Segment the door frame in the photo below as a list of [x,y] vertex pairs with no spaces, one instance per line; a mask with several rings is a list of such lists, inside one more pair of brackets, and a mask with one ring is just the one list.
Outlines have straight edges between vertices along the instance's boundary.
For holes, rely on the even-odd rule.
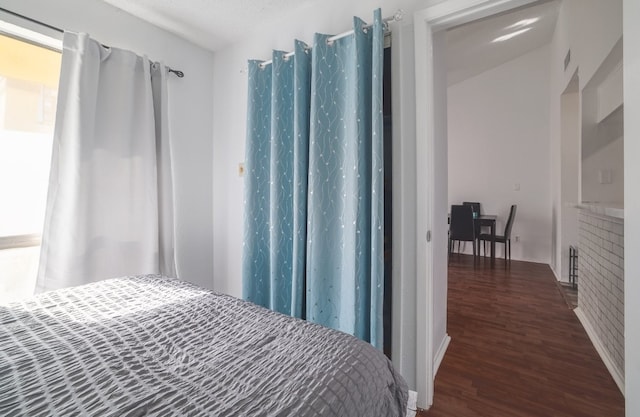
[[[437,179],[442,173],[446,179],[448,173],[436,172],[434,160],[439,156],[434,154],[436,140],[446,140],[446,138],[437,138],[435,126],[436,118],[435,106],[443,103],[436,103],[434,96],[434,33],[465,23],[529,4],[536,0],[451,0],[431,5],[414,13],[415,107],[416,142],[415,147],[416,168],[415,172],[416,196],[416,286],[416,335],[415,379],[419,407],[428,409],[433,403],[435,370],[437,358],[433,354],[441,355],[440,349],[434,349],[434,345],[441,346],[442,341],[433,341],[433,333],[435,320],[434,301],[434,279],[444,279],[446,284],[446,275],[434,278],[434,270],[446,271],[447,260],[434,257],[435,245],[447,245],[442,236],[433,236],[438,240],[428,239],[434,227],[434,213],[438,215],[444,210],[446,216],[446,202],[434,194]],[[446,321],[446,308],[443,316],[437,319]],[[447,164],[439,164],[440,169],[446,169]]]

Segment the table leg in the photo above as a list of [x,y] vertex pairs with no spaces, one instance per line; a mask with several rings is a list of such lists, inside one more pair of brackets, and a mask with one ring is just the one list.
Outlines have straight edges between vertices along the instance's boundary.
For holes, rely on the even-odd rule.
[[492,235],[491,244],[491,261],[492,263],[495,262],[495,233],[496,221],[492,222],[490,227],[491,231],[491,237]]

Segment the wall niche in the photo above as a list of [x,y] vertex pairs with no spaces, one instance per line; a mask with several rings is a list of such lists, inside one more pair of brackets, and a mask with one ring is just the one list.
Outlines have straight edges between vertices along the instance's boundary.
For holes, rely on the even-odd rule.
[[622,66],[623,60],[622,46],[623,42],[621,37],[582,91],[582,129],[581,152],[581,202],[586,203],[622,208],[624,199],[624,131],[623,76]]

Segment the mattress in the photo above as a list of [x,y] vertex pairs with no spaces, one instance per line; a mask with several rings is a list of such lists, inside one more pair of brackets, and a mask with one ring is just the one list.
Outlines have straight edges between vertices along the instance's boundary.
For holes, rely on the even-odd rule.
[[118,278],[42,294],[25,301],[0,308],[0,416],[368,416],[392,417],[405,415],[408,387],[385,356],[369,344],[343,333],[277,313],[233,297],[214,293],[176,279],[149,275]]

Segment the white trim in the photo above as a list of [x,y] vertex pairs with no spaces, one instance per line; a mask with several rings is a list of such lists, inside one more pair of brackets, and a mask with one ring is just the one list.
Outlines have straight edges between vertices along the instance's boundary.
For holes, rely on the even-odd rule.
[[561,281],[561,279],[558,275],[554,267],[550,264],[549,263],[550,269],[551,269],[553,274],[554,274],[554,276],[557,281]]
[[415,391],[409,390],[408,393],[408,399],[407,404],[406,417],[414,417],[416,416],[417,408],[417,392]]
[[412,390],[416,389],[416,292],[416,271],[415,222],[416,217],[415,204],[415,114],[413,61],[414,57],[413,28],[410,21],[392,26],[392,111],[393,115],[392,172],[393,193],[392,198],[393,245],[392,262],[392,361]]
[[436,376],[440,366],[451,340],[451,337],[447,334],[444,339],[443,339],[441,344],[436,353],[436,355],[434,359],[434,377]]
[[435,5],[421,11],[429,21],[426,21],[433,31],[442,30],[493,15],[501,12],[507,10],[535,2],[537,0],[450,0]]
[[56,51],[61,52],[63,48],[62,41],[63,34],[47,27],[10,14],[0,10],[0,33],[42,46]]
[[0,34],[4,34],[12,37],[16,37],[22,40],[40,45],[56,51],[62,51],[62,40],[53,38],[47,35],[27,29],[27,28],[9,23],[3,20],[0,20]]
[[432,220],[434,182],[433,163],[434,133],[433,85],[432,34],[424,11],[414,14],[415,69],[416,109],[416,218],[416,250],[418,254],[425,254],[423,259],[417,258],[416,273],[416,297],[423,300],[417,304],[416,335],[417,350],[416,367],[416,389],[418,393],[418,406],[427,409],[433,404],[433,303],[433,245],[426,242],[425,236],[431,228]]
[[550,264],[547,265],[549,265],[551,270],[554,275],[554,276],[558,282],[563,282],[561,278],[556,271],[554,267]]
[[625,394],[625,387],[624,374],[622,370],[618,369],[599,338],[588,318],[578,306],[574,311],[592,343],[617,385],[624,397]]
[[[426,242],[425,234],[432,229],[434,208],[436,204],[433,197],[435,180],[433,160],[436,157],[433,152],[435,140],[434,122],[435,118],[433,77],[434,73],[433,56],[433,32],[445,29],[530,3],[535,0],[451,0],[426,7],[414,14],[416,143],[416,250],[418,255],[416,269],[416,298],[422,301],[416,304],[416,389],[418,393],[418,407],[429,408],[433,402],[434,363],[433,344],[434,311],[433,306],[433,277],[434,261],[433,253],[434,243],[445,246],[446,242]],[[447,202],[436,202],[443,205]]]

